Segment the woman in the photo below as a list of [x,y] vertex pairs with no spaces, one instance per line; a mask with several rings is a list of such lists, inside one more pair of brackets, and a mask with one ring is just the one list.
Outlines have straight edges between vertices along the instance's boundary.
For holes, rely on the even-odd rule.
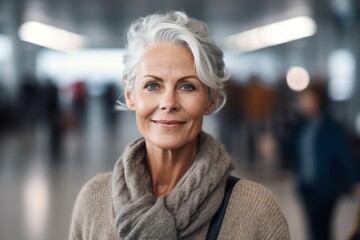
[[[222,89],[223,82],[230,78],[224,64],[222,52],[209,37],[206,25],[200,21],[190,18],[181,12],[171,12],[164,14],[155,14],[138,20],[131,25],[127,34],[128,50],[124,60],[124,84],[126,105],[121,105],[135,112],[137,126],[143,137],[129,145],[115,166],[113,172],[97,176],[83,187],[77,199],[72,220],[70,239],[205,239],[212,218],[222,202],[226,180],[233,169],[232,160],[220,143],[202,131],[203,116],[217,112],[224,104],[226,99]],[[290,239],[286,221],[274,198],[267,190],[255,183],[242,179],[234,187],[220,231],[219,239]]]

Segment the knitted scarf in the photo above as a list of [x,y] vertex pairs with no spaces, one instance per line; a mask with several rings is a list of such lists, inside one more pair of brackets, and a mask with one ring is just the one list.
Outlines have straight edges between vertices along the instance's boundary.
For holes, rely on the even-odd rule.
[[150,176],[147,169],[145,160],[146,152],[144,139],[137,140],[128,146],[121,158],[116,162],[113,174],[112,190],[116,224],[120,239],[193,239],[203,226],[209,222],[221,204],[224,192],[226,179],[233,168],[231,158],[226,152],[223,146],[209,135],[203,132],[199,133],[199,151],[192,165],[169,194],[155,198],[152,191]]

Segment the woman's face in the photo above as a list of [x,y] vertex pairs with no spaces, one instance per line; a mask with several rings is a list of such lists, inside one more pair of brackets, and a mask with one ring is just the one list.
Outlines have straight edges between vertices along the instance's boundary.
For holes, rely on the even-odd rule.
[[140,64],[136,77],[133,92],[125,92],[127,106],[135,112],[137,125],[140,132],[144,137],[147,143],[161,149],[172,150],[178,149],[188,144],[196,144],[196,138],[202,127],[203,115],[211,114],[214,110],[216,99],[209,96],[208,87],[198,79],[194,65],[194,60],[192,54],[185,46],[168,43],[158,43],[151,45]]

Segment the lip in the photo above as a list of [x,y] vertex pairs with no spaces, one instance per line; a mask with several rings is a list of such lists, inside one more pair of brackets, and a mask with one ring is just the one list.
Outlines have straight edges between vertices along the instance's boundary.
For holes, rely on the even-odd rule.
[[164,128],[177,128],[181,126],[186,123],[185,121],[173,120],[152,120],[152,122],[153,122],[157,125]]

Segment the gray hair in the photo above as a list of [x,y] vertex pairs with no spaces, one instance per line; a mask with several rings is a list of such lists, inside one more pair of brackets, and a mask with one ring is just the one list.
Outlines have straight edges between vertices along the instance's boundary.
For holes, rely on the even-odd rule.
[[[226,95],[224,89],[224,82],[230,78],[230,74],[223,60],[223,52],[216,45],[209,35],[209,31],[205,23],[196,19],[188,17],[184,12],[174,11],[162,14],[158,13],[141,18],[133,22],[130,26],[127,32],[127,52],[124,56],[124,63],[125,67],[123,73],[123,79],[126,79],[126,83],[127,90],[131,92],[134,87],[136,75],[141,61],[148,48],[149,44],[159,42],[167,42],[184,45],[191,51],[194,58],[195,69],[200,80],[209,87],[210,95],[214,96],[218,93],[216,108],[215,112],[219,111],[224,105],[226,101]],[[127,109],[123,103],[119,102],[119,109]]]

